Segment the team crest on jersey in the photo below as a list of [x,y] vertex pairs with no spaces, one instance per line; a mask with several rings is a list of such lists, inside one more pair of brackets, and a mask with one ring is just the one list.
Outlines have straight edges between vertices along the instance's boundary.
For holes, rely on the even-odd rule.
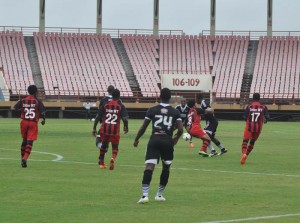
[[161,114],[167,114],[168,112],[169,111],[165,108],[162,108],[161,110]]

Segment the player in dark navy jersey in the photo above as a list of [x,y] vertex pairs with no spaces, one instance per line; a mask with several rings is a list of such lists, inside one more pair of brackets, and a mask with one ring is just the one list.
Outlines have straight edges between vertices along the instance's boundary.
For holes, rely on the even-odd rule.
[[[171,91],[167,88],[161,89],[161,102],[159,105],[152,107],[147,111],[146,116],[143,123],[138,132],[135,138],[134,147],[138,146],[140,137],[144,134],[150,122],[152,122],[152,134],[148,142],[145,160],[145,164],[146,164],[142,182],[142,196],[138,202],[139,204],[143,204],[149,201],[148,195],[153,172],[155,167],[158,163],[161,158],[162,162],[162,170],[160,178],[160,184],[156,195],[154,200],[161,201],[166,201],[162,194],[168,182],[170,171],[170,166],[172,162],[173,158],[174,146],[183,132],[183,126],[179,111],[169,105],[169,101],[171,97]],[[177,132],[173,137],[173,131],[175,126],[177,127]]]
[[33,145],[33,141],[37,140],[38,134],[38,122],[41,115],[42,120],[41,124],[44,125],[45,123],[45,108],[42,102],[36,97],[37,91],[37,87],[34,85],[30,85],[28,88],[28,92],[30,95],[23,99],[17,102],[13,109],[21,110],[21,118],[22,120],[20,126],[21,130],[21,134],[23,139],[21,146],[21,166],[26,169],[27,165],[27,161],[31,153]]
[[258,93],[254,93],[253,96],[253,102],[249,105],[247,107],[244,112],[243,117],[246,122],[242,146],[242,156],[240,162],[243,166],[244,165],[249,154],[250,154],[254,147],[255,142],[259,137],[260,134],[262,130],[263,123],[267,123],[267,121],[270,117],[269,116],[268,110],[266,106],[261,104],[260,101],[260,94]]
[[[218,124],[218,120],[215,115],[214,112],[215,111],[211,108],[210,103],[203,99],[203,95],[199,94],[197,96],[197,102],[200,106],[201,109],[205,110],[209,110],[211,111],[204,115],[203,114],[203,119],[207,120],[206,121],[206,125],[204,129],[204,130],[209,136],[211,140],[220,150],[219,156],[227,152],[228,151],[215,136],[217,130]],[[207,148],[208,148],[212,151],[211,152],[210,156],[214,156],[219,154],[217,152],[214,148],[211,143],[210,143]]]
[[106,168],[104,161],[105,154],[108,148],[108,144],[111,143],[112,145],[112,156],[110,162],[110,170],[114,170],[114,163],[116,158],[118,154],[118,149],[120,137],[120,121],[122,120],[124,124],[123,131],[124,129],[124,133],[128,133],[128,114],[126,109],[124,105],[119,100],[120,96],[120,92],[118,89],[114,89],[112,93],[112,100],[109,101],[101,106],[98,113],[98,116],[101,120],[100,135],[102,140],[102,144],[100,150],[99,161],[99,165],[101,169]]
[[180,115],[182,119],[183,125],[186,126],[187,120],[187,114],[188,114],[190,109],[187,105],[186,103],[186,99],[182,99],[181,102],[181,104],[176,106],[175,109],[177,109],[180,113]]
[[[183,98],[181,101],[180,105],[178,105],[174,108],[177,109],[180,113],[180,115],[182,119],[183,125],[185,127],[187,126],[187,122],[188,122],[187,118],[188,112],[189,114],[190,109],[186,103],[186,99]],[[189,141],[189,144],[191,148],[194,148],[194,145],[192,141],[192,136]]]

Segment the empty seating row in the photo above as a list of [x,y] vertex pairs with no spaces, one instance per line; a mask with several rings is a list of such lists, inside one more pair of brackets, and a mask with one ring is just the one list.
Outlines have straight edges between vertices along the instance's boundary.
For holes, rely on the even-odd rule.
[[158,50],[158,45],[156,39],[153,35],[120,35],[132,67],[134,73],[142,93],[144,97],[155,97],[159,94],[159,90],[158,85],[160,82],[160,78],[158,73],[159,67],[157,60],[159,57],[157,50]]
[[57,33],[34,33],[34,38],[43,81],[46,94],[57,94],[57,88],[61,94],[72,95],[82,94],[83,95],[98,96],[100,92],[106,92],[107,86],[112,84],[120,90],[122,96],[131,96],[133,95],[124,71],[111,38],[109,35],[91,34]]
[[6,82],[12,94],[16,95],[21,94],[26,94],[27,90],[27,86],[34,83],[31,69],[28,57],[28,54],[24,39],[22,32],[8,31],[0,32],[0,66],[3,67],[3,75]]
[[259,92],[266,96],[264,98],[299,98],[300,77],[300,41],[299,37],[260,37],[257,55],[254,70],[252,83],[250,93]]
[[213,86],[213,92],[216,92],[216,97],[219,98],[229,97],[230,98],[240,98],[240,95],[245,67],[248,46],[249,44],[249,37],[233,36],[216,36],[214,39],[213,49],[212,50],[215,55],[213,69],[212,74],[215,78]]

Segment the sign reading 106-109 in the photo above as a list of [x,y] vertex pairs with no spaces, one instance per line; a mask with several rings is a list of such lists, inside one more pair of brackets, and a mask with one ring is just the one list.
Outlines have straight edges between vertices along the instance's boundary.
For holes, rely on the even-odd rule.
[[200,83],[200,79],[196,78],[198,79],[192,79],[188,78],[190,79],[180,78],[172,78],[173,86],[188,86],[186,87],[193,86],[198,86]]
[[162,88],[166,87],[172,90],[184,90],[191,91],[198,90],[207,91],[211,91],[212,85],[212,76],[209,74],[162,74],[161,77],[161,84]]

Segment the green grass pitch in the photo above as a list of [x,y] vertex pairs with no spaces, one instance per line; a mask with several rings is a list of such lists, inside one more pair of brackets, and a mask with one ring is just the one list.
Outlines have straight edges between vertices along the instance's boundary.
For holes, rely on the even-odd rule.
[[[188,143],[181,139],[175,149],[175,158],[172,166],[169,182],[164,194],[168,201],[155,203],[154,198],[158,186],[161,167],[157,166],[152,179],[148,204],[140,206],[136,203],[141,195],[141,184],[144,167],[144,155],[151,128],[150,127],[140,141],[139,148],[133,148],[134,137],[143,120],[129,120],[129,134],[121,136],[120,151],[116,161],[115,170],[100,170],[97,164],[98,154],[92,134],[92,123],[85,120],[48,119],[45,126],[39,125],[39,139],[35,143],[26,170],[20,167],[19,148],[21,141],[19,130],[19,119],[0,119],[0,222],[10,223],[60,222],[83,223],[110,222],[114,223],[157,222],[169,223],[218,222],[300,222],[300,123],[292,122],[270,122],[264,126],[263,131],[245,165],[240,166],[241,147],[244,125],[243,121],[220,121],[217,137],[229,151],[226,155],[210,158],[200,157],[197,152],[202,141],[195,139],[195,149],[189,148]],[[107,165],[111,154],[110,149],[106,156]],[[62,158],[60,161],[52,161]]]

